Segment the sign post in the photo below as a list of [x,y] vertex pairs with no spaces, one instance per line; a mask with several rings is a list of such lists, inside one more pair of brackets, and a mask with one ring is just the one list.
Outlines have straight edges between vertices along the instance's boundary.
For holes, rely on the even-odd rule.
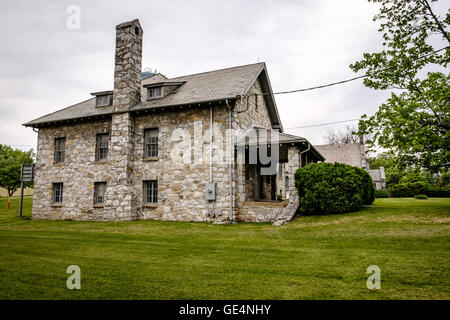
[[24,182],[33,182],[34,180],[34,164],[22,164],[21,169],[21,191],[19,209],[19,217],[23,216],[22,215],[23,200]]

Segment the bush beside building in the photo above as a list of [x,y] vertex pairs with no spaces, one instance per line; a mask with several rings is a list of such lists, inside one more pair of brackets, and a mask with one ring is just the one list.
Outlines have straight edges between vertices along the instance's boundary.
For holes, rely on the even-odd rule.
[[341,213],[359,210],[365,204],[371,204],[374,199],[374,185],[370,175],[362,169],[341,163],[312,163],[301,169],[298,169],[295,175],[297,189],[299,194],[300,204],[299,210],[301,214],[308,215]]

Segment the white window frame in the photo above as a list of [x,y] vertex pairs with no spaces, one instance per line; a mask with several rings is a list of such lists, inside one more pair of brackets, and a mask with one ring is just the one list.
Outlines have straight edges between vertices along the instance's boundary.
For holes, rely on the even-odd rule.
[[146,204],[157,204],[158,202],[158,180],[146,180],[144,181],[143,182],[143,203]]
[[147,128],[149,129],[144,129],[144,158],[157,158],[159,154],[159,129],[157,128]]
[[59,204],[63,202],[63,183],[53,183],[53,195],[52,202],[56,204]]
[[102,107],[111,105],[112,95],[108,94],[109,95],[100,95],[96,96],[96,106],[98,107]]
[[109,133],[101,133],[96,135],[96,153],[95,158],[96,156],[96,161],[103,161],[107,160],[108,156],[109,141],[110,139]]
[[94,185],[94,205],[103,205],[105,202],[105,196],[107,185],[107,183],[105,182],[95,182]]
[[54,163],[64,163],[65,161],[66,137],[58,137],[60,138],[55,138],[54,158]]
[[163,87],[161,86],[157,87],[153,87],[147,88],[147,96],[148,100],[157,99],[162,98],[163,96]]

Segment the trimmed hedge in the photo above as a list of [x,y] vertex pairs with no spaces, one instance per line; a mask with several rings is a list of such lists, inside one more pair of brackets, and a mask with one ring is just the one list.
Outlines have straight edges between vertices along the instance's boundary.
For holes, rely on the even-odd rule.
[[296,185],[299,195],[300,205],[299,209],[300,213],[307,215],[322,214],[341,213],[359,210],[363,204],[371,204],[374,199],[374,186],[370,175],[359,168],[340,163],[310,163],[305,167],[297,170],[295,175]]
[[434,186],[430,186],[425,182],[418,181],[420,182],[409,183],[405,183],[397,184],[389,188],[390,195],[393,197],[413,197],[416,195],[421,194],[425,195],[429,197],[440,197],[444,198],[446,197],[450,197],[450,188],[446,187],[439,189]]
[[450,197],[450,186],[449,188],[448,186],[441,189],[439,189],[436,187],[428,187],[423,193],[429,197],[433,197],[446,198]]
[[389,191],[392,197],[413,197],[417,194],[424,194],[426,189],[427,189],[427,183],[419,181],[420,182],[416,182],[412,183],[411,182],[405,183],[396,184],[389,188]]
[[422,194],[418,194],[413,197],[416,199],[428,199],[428,197],[426,195]]
[[388,196],[389,196],[387,191],[385,190],[375,190],[375,198],[388,198]]

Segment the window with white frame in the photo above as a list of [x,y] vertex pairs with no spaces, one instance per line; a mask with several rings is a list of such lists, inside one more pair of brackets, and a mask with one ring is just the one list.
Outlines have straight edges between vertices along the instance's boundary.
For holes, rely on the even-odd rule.
[[99,205],[104,204],[105,199],[106,183],[107,182],[95,182],[94,187],[94,204]]
[[63,183],[53,183],[53,200],[52,198],[53,203],[62,203],[63,199]]
[[144,132],[144,157],[147,158],[153,158],[158,157],[158,138],[159,132],[158,128],[153,128],[149,129],[145,129]]
[[100,95],[96,96],[96,106],[99,107],[107,106],[111,105],[112,99],[112,95]]
[[161,98],[162,96],[162,91],[163,93],[162,87],[154,87],[152,88],[148,88],[148,99],[154,99]]
[[143,181],[143,200],[144,204],[155,204],[157,203],[158,195],[158,185],[157,180],[151,180],[149,181]]
[[96,139],[96,161],[99,161],[107,159],[108,155],[109,133],[103,133],[101,134],[97,134]]
[[56,138],[55,141],[54,161],[56,163],[63,163],[65,160],[65,152],[66,138],[64,137],[60,138]]

